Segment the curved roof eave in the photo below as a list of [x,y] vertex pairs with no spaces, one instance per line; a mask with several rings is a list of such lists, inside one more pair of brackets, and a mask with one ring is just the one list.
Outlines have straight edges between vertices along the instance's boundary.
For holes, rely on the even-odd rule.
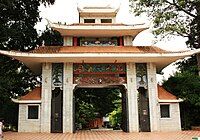
[[14,98],[10,99],[15,103],[24,104],[37,104],[35,103],[39,104],[43,101],[39,100],[25,100],[13,99]]
[[[128,25],[124,24],[74,24],[64,25],[66,24],[53,23],[49,21],[48,22],[49,26],[53,29],[59,32],[63,36],[97,36],[96,32],[98,32],[98,35],[99,37],[104,36],[108,36],[106,37],[113,36],[123,36],[127,35],[134,36],[134,37],[141,32],[149,28],[146,25],[142,24]],[[90,32],[87,31],[89,30]]]
[[197,50],[193,50],[182,52],[178,52],[158,53],[49,53],[43,53],[45,54],[37,53],[18,52],[10,51],[6,51],[0,50],[0,54],[2,54],[13,58],[18,60],[22,62],[27,66],[33,71],[36,73],[41,73],[41,63],[48,62],[63,62],[82,63],[82,62],[89,63],[102,63],[102,58],[104,59],[103,63],[115,63],[113,62],[124,63],[128,62],[145,63],[152,62],[153,64],[154,62],[157,67],[157,71],[159,71],[171,63],[179,59],[181,59],[190,56],[194,54],[200,53],[200,49],[195,49]]

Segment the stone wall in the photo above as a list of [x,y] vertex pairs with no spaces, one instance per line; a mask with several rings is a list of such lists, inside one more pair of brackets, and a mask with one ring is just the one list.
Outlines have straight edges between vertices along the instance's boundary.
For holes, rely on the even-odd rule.
[[72,133],[73,131],[73,63],[65,63],[64,66],[64,77],[63,84],[64,82],[63,89],[63,133],[68,132]]
[[64,36],[63,39],[64,44],[62,45],[67,46],[73,46],[73,37]]
[[43,63],[42,68],[42,93],[41,98],[42,96],[41,101],[42,99],[41,108],[41,132],[50,132],[51,130],[51,95],[52,91],[51,86],[52,64],[50,63]]
[[179,103],[169,103],[171,104],[167,103],[171,106],[169,107],[170,109],[170,118],[161,118],[160,116],[160,131],[179,131],[181,130],[181,126],[180,115]]
[[124,36],[124,46],[133,46],[133,36]]
[[[28,119],[28,105],[30,104],[19,104],[19,112],[18,127],[18,132],[40,132],[40,104],[35,104],[33,105],[37,105],[39,106],[38,119]],[[32,105],[31,103],[30,105]]]
[[150,125],[151,131],[159,131],[159,110],[158,99],[157,101],[158,97],[157,83],[156,78],[156,66],[152,63],[147,63],[147,72],[148,86],[149,102],[150,119]]
[[138,113],[138,108],[137,95],[137,91],[138,93],[136,86],[136,72],[135,63],[127,63],[127,86],[128,102],[128,111],[129,127],[129,132],[138,132],[139,130]]

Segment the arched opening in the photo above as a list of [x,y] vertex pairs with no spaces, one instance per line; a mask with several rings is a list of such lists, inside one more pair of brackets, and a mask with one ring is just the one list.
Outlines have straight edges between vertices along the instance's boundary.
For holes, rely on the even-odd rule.
[[78,131],[79,130],[121,130],[125,132],[128,132],[128,116],[127,97],[127,93],[126,89],[123,85],[120,85],[116,86],[86,86],[88,87],[80,86],[76,86],[74,90],[74,110],[73,114],[74,120],[74,132]]

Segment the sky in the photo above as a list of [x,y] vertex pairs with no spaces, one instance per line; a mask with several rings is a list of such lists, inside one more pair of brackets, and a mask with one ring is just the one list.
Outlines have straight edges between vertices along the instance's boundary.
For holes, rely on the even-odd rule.
[[[146,26],[150,26],[150,29],[148,29],[142,32],[137,36],[133,42],[133,45],[144,46],[154,45],[166,50],[171,51],[182,51],[188,49],[186,46],[185,42],[187,39],[180,37],[173,37],[169,39],[165,39],[161,41],[155,41],[157,40],[151,32],[152,32],[152,23],[147,17],[143,16],[135,17],[130,11],[129,4],[129,0],[55,0],[55,4],[50,6],[44,7],[46,6],[40,6],[39,11],[40,9],[40,16],[43,18],[41,22],[36,25],[36,27],[39,32],[45,29],[47,24],[46,18],[52,22],[60,22],[70,24],[74,23],[78,23],[79,18],[78,15],[77,6],[81,7],[88,6],[102,5],[103,6],[110,6],[114,8],[120,7],[120,9],[117,15],[116,20],[117,23],[132,24],[144,23]],[[158,75],[157,77],[160,82],[163,78],[166,79],[176,71],[176,67],[172,65],[171,65],[169,66],[163,70],[164,74],[165,75]]]

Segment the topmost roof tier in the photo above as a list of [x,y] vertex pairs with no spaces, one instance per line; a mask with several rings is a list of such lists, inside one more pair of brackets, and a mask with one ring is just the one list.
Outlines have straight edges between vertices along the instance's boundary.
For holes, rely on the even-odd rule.
[[113,8],[109,6],[91,6],[87,7],[83,7],[83,8],[78,7],[78,9],[80,17],[96,17],[104,15],[102,16],[106,17],[115,17],[117,13],[119,10],[119,8]]
[[136,37],[138,34],[144,30],[149,29],[147,28],[149,27],[144,24],[138,24],[130,25],[118,23],[116,21],[116,16],[120,8],[119,9],[120,6],[116,7],[112,7],[108,5],[103,5],[105,6],[99,5],[100,6],[93,5],[95,6],[78,7],[79,15],[79,23],[70,24],[70,25],[58,23],[53,23],[49,22],[50,27],[55,30],[56,30],[61,33],[62,36],[66,36],[85,37],[110,37],[129,36]]

